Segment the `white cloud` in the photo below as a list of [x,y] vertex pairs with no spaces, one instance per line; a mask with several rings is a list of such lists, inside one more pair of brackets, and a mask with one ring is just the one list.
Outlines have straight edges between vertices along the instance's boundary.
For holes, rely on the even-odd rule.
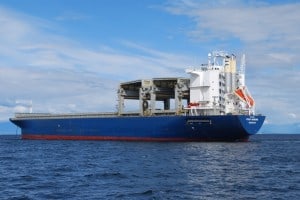
[[8,107],[0,106],[0,121],[7,121],[8,116],[7,118],[8,115],[9,117],[14,110]]
[[14,107],[14,112],[17,113],[25,113],[23,112],[29,113],[30,112],[30,108],[26,107],[27,106],[18,105]]
[[269,56],[276,61],[277,59],[277,62],[289,63],[292,64],[292,60],[296,59],[295,56],[296,55],[292,55],[287,53],[271,53],[267,56]]
[[264,114],[268,115],[268,123],[288,123],[299,122],[299,118],[293,116],[289,113],[300,113],[300,95],[298,87],[300,84],[300,63],[299,59],[300,45],[300,3],[287,3],[283,2],[274,4],[270,4],[262,1],[222,0],[211,1],[187,0],[169,1],[165,9],[172,14],[188,16],[194,23],[194,27],[187,30],[186,34],[196,42],[203,44],[212,44],[211,48],[222,48],[226,50],[234,49],[246,54],[247,64],[246,68],[247,76],[247,83],[257,103],[257,109]]
[[[148,49],[140,45],[128,42],[123,42],[126,52],[121,51],[112,47],[104,47],[101,43],[99,49],[88,48],[58,34],[48,33],[46,29],[52,29],[51,24],[46,21],[47,27],[38,22],[42,20],[8,10],[1,7],[0,19],[6,19],[0,22],[2,36],[0,42],[0,88],[1,98],[11,103],[0,111],[0,120],[7,119],[13,115],[13,112],[27,112],[28,108],[23,105],[16,105],[14,100],[21,99],[31,99],[33,103],[33,112],[84,112],[107,111],[114,111],[117,103],[116,99],[118,82],[155,76],[160,77],[165,75],[172,76],[178,75],[179,66],[182,66],[182,73],[186,64],[187,57],[165,53],[154,50]],[[9,32],[18,32],[12,37]],[[177,62],[174,64],[174,58]]]
[[288,114],[292,119],[296,119],[297,117],[298,116],[294,113],[288,113]]
[[298,55],[300,48],[300,15],[299,11],[300,7],[300,3],[287,3],[268,5],[270,4],[252,1],[252,4],[248,4],[243,1],[212,1],[210,4],[205,1],[183,0],[172,1],[166,9],[173,14],[189,16],[195,23],[193,30],[188,30],[188,34],[195,39],[205,42],[215,40],[221,42],[236,41],[240,42],[245,46],[245,50],[252,50],[256,56],[267,52],[271,55],[278,55],[282,53],[289,56],[290,59],[283,60],[289,63],[293,61],[297,61]]

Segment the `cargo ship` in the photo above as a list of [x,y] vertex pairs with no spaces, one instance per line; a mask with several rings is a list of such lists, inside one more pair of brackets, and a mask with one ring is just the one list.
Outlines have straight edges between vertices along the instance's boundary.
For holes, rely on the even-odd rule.
[[[116,112],[74,113],[63,113],[59,114],[49,113],[17,113],[9,120],[21,128],[21,139],[71,140],[114,140],[137,141],[208,141],[247,141],[250,136],[257,133],[263,124],[265,116],[255,113],[255,102],[245,84],[245,55],[242,56],[239,69],[237,69],[236,56],[223,51],[215,51],[208,54],[208,63],[198,67],[186,69],[186,73],[190,74],[188,78],[180,77],[144,79],[120,83],[117,92],[118,100]],[[134,100],[137,105],[136,111],[125,111],[126,102]]]

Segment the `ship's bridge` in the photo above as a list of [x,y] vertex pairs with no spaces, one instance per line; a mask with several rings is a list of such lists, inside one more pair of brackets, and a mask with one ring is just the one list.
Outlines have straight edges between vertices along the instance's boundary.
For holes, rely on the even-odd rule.
[[[172,78],[158,78],[137,80],[128,82],[121,83],[119,86],[118,95],[118,114],[120,115],[129,114],[124,112],[124,100],[139,100],[139,114],[142,115],[172,114],[176,113],[179,114],[183,111],[183,100],[189,101],[189,78],[184,78],[174,77]],[[156,103],[158,101],[163,102],[163,109],[156,109]],[[174,108],[171,108],[171,99],[174,99]]]

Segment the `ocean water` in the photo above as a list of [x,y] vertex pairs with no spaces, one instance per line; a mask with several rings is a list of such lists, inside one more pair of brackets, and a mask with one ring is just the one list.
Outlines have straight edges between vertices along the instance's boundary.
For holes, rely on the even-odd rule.
[[120,199],[233,199],[300,199],[300,134],[298,135],[257,135],[251,138],[250,142],[244,143],[180,143],[146,142],[84,141],[54,141],[32,140],[20,140],[18,136],[0,136],[0,199]]

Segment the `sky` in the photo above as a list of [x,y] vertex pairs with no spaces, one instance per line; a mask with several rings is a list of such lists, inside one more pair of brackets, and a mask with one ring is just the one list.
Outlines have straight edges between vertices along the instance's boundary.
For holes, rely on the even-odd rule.
[[284,1],[216,0],[209,1],[195,0],[103,0],[99,1],[85,0],[0,0],[0,122],[5,122],[17,112],[28,112],[31,104],[33,111],[46,113],[115,111],[117,103],[117,91],[119,82],[156,77],[188,77],[185,73],[186,68],[207,63],[207,53],[220,49],[239,56],[246,55],[246,84],[256,102],[256,111],[267,116],[265,126],[274,128],[280,125],[284,128],[283,132],[300,132],[300,11],[300,1]]

